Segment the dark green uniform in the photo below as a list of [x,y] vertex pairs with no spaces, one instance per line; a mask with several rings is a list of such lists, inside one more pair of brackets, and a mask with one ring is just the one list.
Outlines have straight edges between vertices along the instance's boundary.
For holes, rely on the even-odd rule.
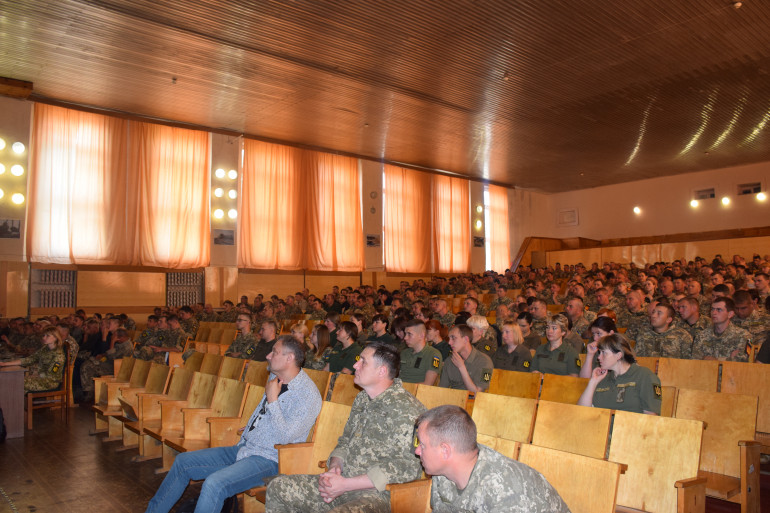
[[492,359],[494,367],[499,369],[523,372],[529,372],[531,367],[532,357],[530,349],[520,343],[513,351],[508,352],[508,346],[503,345],[493,354]]
[[328,357],[329,370],[332,372],[340,372],[344,369],[348,369],[351,373],[355,373],[353,366],[360,358],[360,354],[362,350],[361,346],[353,342],[351,345],[344,349],[341,344],[339,344],[333,348]]
[[271,353],[276,341],[275,339],[269,341],[261,340],[255,345],[250,345],[243,351],[242,357],[256,361],[267,361],[266,356]]
[[[466,367],[473,383],[482,390],[487,390],[490,382],[493,368],[492,360],[487,355],[482,353],[473,348],[465,362]],[[458,389],[466,389],[466,387],[459,370],[452,361],[450,356],[445,363],[441,375],[439,386],[447,388]]]
[[442,361],[441,353],[437,349],[427,343],[420,352],[415,353],[413,349],[408,347],[401,352],[401,360],[399,377],[403,382],[414,383],[424,383],[427,371],[433,371],[438,373],[440,369]]
[[396,344],[396,340],[394,336],[386,332],[381,336],[377,336],[373,334],[366,339],[367,344],[374,342],[383,342],[395,346]]
[[432,346],[440,352],[442,357],[442,361],[446,361],[448,359],[451,352],[451,347],[447,341],[442,341]]
[[542,338],[538,335],[532,331],[528,336],[524,337],[524,341],[523,345],[530,349],[536,350],[542,343]]
[[561,375],[579,374],[580,368],[582,364],[578,353],[568,344],[562,343],[559,347],[552,351],[550,349],[550,344],[546,343],[538,347],[532,362],[531,370],[546,373]]
[[662,401],[660,380],[651,370],[633,363],[627,372],[616,377],[613,372],[608,372],[604,379],[600,382],[595,390],[592,403],[595,407],[641,413],[648,411],[660,414]]

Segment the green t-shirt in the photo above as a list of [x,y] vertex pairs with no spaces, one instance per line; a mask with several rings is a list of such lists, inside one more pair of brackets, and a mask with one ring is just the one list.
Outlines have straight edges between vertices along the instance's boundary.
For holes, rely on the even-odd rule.
[[359,360],[362,349],[357,343],[353,342],[349,347],[343,349],[342,344],[337,344],[332,350],[328,357],[329,369],[332,372],[340,372],[344,369],[349,369],[354,375],[355,371],[353,365]]
[[561,375],[579,374],[582,363],[578,354],[571,345],[563,342],[559,347],[551,352],[549,343],[543,344],[537,348],[532,362],[531,371]]
[[595,390],[592,403],[595,407],[641,413],[645,411],[650,411],[659,415],[661,411],[662,397],[662,391],[660,379],[651,370],[633,363],[628,371],[621,375],[616,377],[613,372],[608,372],[604,379],[600,382]]
[[426,344],[424,348],[416,354],[413,349],[408,347],[401,351],[401,358],[399,378],[404,382],[413,383],[420,383],[424,382],[427,371],[433,371],[439,374],[443,358],[440,352],[432,346]]

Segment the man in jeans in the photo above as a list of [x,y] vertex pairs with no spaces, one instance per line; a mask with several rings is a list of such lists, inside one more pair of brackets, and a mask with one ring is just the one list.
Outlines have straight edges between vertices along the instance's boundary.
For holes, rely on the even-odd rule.
[[207,512],[220,511],[226,498],[249,489],[263,484],[263,478],[278,474],[278,455],[274,445],[305,442],[321,408],[322,400],[315,384],[302,369],[304,361],[304,349],[292,336],[280,336],[267,358],[272,376],[265,388],[265,394],[242,431],[241,438],[236,446],[205,449],[179,454],[165,479],[147,507],[147,512],[169,512],[182,495],[190,480],[205,479],[196,507],[195,512]]

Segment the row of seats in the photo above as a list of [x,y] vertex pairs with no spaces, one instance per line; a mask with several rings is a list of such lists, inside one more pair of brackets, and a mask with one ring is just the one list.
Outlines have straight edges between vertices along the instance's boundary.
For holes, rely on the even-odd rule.
[[[259,374],[260,362],[251,362],[244,378],[247,384],[239,385],[231,378],[213,378],[186,368],[174,369],[165,401],[160,401],[158,396],[151,397],[150,403],[157,402],[167,405],[155,409],[161,420],[145,418],[142,432],[154,440],[154,452],[140,449],[140,457],[157,457],[165,455],[164,468],[169,467],[177,451],[201,447],[205,444],[231,444],[237,442],[236,430],[244,424],[264,391],[258,384],[264,384],[268,374]],[[466,392],[421,385],[408,387],[427,407],[450,403],[463,406],[472,411],[481,434],[522,443],[528,443],[602,459],[606,452],[611,411],[555,403],[545,400],[540,389],[540,400],[481,393],[471,402]],[[741,424],[741,430],[735,430],[735,422],[728,419],[756,419],[757,398],[723,394],[713,391],[679,390],[674,413],[674,421],[692,418],[706,422],[710,428],[703,440],[703,456],[700,460],[701,474],[710,485],[709,494],[736,501],[752,502],[751,490],[758,492],[759,486],[742,487],[749,492],[740,493],[740,484],[755,478],[746,466],[734,462],[757,460],[753,468],[758,469],[759,447],[751,441],[756,426]],[[358,390],[352,384],[352,376],[340,375],[332,392],[332,404],[350,403]],[[187,418],[186,413],[181,415],[182,430],[166,428],[182,407],[181,400],[186,408],[208,408],[200,411],[196,421]],[[671,460],[681,462],[680,457],[655,460],[643,449],[636,454],[645,460],[648,468],[653,461],[656,474],[662,460],[666,465]],[[227,415],[221,424],[212,412],[234,411],[236,407],[233,396],[241,399],[239,417]],[[324,396],[329,385],[329,373],[315,371],[318,388]],[[218,390],[242,390],[241,394],[229,392],[229,401],[214,398]],[[669,435],[671,424],[660,424],[667,428],[655,427],[656,439],[663,433]],[[128,365],[124,362],[116,379],[126,378]],[[208,441],[201,435],[204,417],[209,429]],[[632,465],[613,454],[611,443],[610,461]],[[121,395],[131,398],[133,386],[120,389]],[[617,440],[618,418],[616,413],[612,441]],[[129,381],[137,384],[140,374],[128,373]],[[151,434],[159,424],[162,442]],[[564,430],[567,425],[582,426],[580,430]],[[315,440],[321,425],[321,416],[317,428],[311,438]],[[713,447],[726,449],[728,453],[717,453]],[[256,379],[258,389],[244,388],[253,384]],[[150,404],[145,414],[155,415]],[[545,376],[541,385],[547,385],[550,376]],[[620,479],[621,498],[623,489],[624,478]],[[179,390],[188,384],[186,395]],[[188,421],[191,429],[190,436],[186,434]],[[626,414],[639,419],[648,416]],[[746,440],[739,450],[736,443]],[[146,400],[135,403],[141,408]],[[651,504],[646,497],[641,504]],[[344,419],[337,422],[344,427]],[[325,449],[327,455],[333,446]],[[636,483],[636,477],[629,482]],[[700,451],[700,439],[697,446]]]

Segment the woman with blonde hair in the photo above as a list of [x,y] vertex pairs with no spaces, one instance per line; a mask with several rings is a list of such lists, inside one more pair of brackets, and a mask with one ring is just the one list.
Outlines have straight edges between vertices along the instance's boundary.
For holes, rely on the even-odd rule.
[[27,357],[7,362],[0,363],[0,367],[11,366],[20,366],[30,368],[24,380],[24,388],[25,392],[49,391],[58,389],[62,383],[66,362],[66,358],[63,348],[63,341],[56,327],[50,326],[42,330],[42,337],[43,345],[38,351]]

